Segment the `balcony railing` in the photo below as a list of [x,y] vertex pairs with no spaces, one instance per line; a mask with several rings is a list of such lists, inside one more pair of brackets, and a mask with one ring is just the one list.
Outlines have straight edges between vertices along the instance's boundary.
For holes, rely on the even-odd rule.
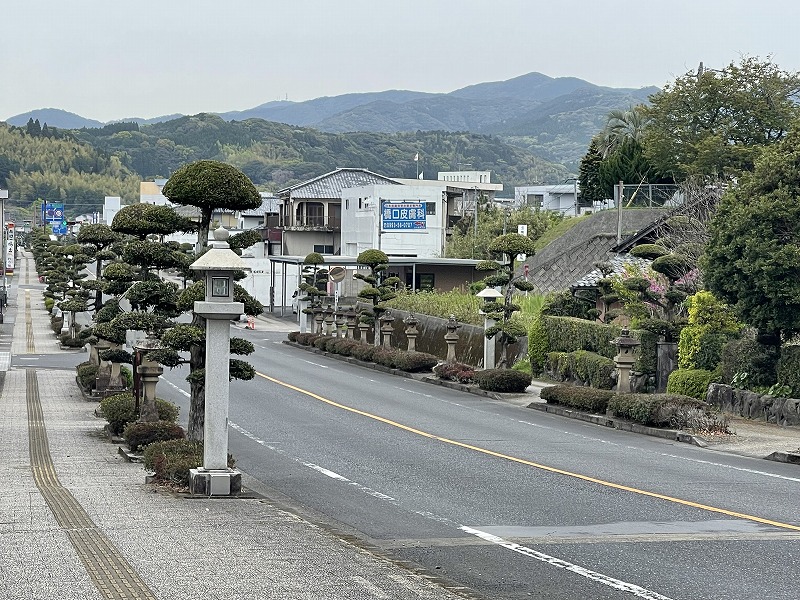
[[297,230],[320,230],[339,231],[341,228],[341,217],[328,217],[313,215],[301,215],[296,217],[290,222],[284,223],[284,229]]

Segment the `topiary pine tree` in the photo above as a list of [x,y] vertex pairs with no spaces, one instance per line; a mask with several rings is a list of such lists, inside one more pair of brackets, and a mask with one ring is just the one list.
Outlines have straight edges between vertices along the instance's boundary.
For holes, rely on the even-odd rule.
[[[493,302],[487,304],[484,309],[488,316],[496,321],[495,325],[485,331],[486,338],[492,339],[496,335],[500,335],[501,355],[497,368],[508,368],[508,346],[527,334],[524,326],[512,319],[513,313],[520,310],[520,306],[513,303],[514,290],[531,291],[535,287],[521,274],[515,274],[516,260],[522,255],[532,256],[535,252],[535,243],[529,238],[515,232],[497,237],[489,246],[489,252],[499,260],[492,261],[482,261],[475,268],[482,271],[492,270],[496,272],[484,278],[483,282],[489,287],[504,287],[503,303]],[[484,367],[491,368],[488,364]]]
[[359,253],[356,263],[370,267],[370,273],[366,275],[357,272],[353,277],[365,282],[366,286],[358,292],[358,297],[368,300],[372,303],[371,309],[362,311],[360,317],[360,321],[374,326],[382,313],[387,310],[379,304],[396,297],[396,292],[401,283],[399,277],[383,277],[383,273],[388,269],[388,257],[383,251],[375,249],[369,249]]

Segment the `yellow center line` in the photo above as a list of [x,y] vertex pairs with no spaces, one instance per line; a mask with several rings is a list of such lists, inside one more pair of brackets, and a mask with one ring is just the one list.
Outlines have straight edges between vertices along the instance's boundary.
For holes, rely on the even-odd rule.
[[703,510],[776,527],[800,532],[800,526],[789,524],[695,502],[624,485],[573,472],[560,469],[454,440],[426,432],[371,413],[341,404],[309,391],[274,378],[259,372],[255,372],[258,376],[277,384],[343,410],[369,418],[417,435],[444,443],[539,469],[545,471],[566,476],[607,487]]

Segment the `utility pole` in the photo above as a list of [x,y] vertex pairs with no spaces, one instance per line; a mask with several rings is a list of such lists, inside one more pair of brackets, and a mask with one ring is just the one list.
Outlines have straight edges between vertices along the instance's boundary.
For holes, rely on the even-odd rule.
[[621,244],[622,238],[622,207],[624,191],[624,182],[620,181],[618,185],[617,200],[617,210],[618,214],[617,225],[617,245]]

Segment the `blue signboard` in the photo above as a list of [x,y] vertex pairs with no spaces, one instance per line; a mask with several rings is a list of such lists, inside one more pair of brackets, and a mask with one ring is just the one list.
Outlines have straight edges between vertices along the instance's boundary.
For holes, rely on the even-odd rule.
[[45,203],[42,208],[43,213],[42,218],[43,222],[51,223],[64,221],[65,215],[64,203]]
[[381,226],[383,231],[420,230],[426,229],[426,206],[424,202],[397,202],[383,201],[381,207]]

